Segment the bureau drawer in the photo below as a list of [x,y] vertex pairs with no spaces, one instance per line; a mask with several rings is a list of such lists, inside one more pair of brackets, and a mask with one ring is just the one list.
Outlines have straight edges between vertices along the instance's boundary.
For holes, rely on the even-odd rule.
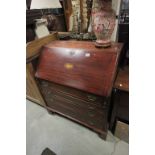
[[106,106],[105,98],[101,96],[96,95],[84,92],[73,88],[67,87],[60,85],[50,82],[43,80],[39,82],[41,83],[40,84],[43,89],[47,89],[46,92],[51,91],[52,93],[54,92],[58,92],[62,94],[63,95],[72,97],[73,100],[76,99],[80,101],[84,101],[85,103],[86,104],[93,105],[99,108],[101,108],[102,106],[102,108]]
[[105,113],[103,111],[103,109],[107,109],[107,107],[99,107],[94,104],[90,103],[91,102],[86,102],[82,100],[78,100],[80,99],[67,95],[63,94],[62,93],[51,90],[50,89],[47,93],[50,97],[50,95],[57,96],[57,98],[62,98],[62,99],[67,101],[73,105],[75,107],[82,109],[86,111],[95,111],[101,114]]
[[47,90],[46,88],[46,91],[42,90],[42,92],[44,96],[47,101],[48,105],[51,106],[49,105],[53,102],[58,102],[58,104],[63,104],[63,105],[68,107],[74,110],[79,112],[79,114],[84,115],[88,115],[90,117],[97,117],[95,116],[102,118],[105,113],[106,107],[104,110],[100,108],[100,109],[94,106],[86,105],[85,102],[80,101],[71,99],[70,96],[63,96],[60,94],[56,92],[52,92],[50,91],[46,92]]
[[70,102],[70,101],[63,98],[59,96],[53,95],[50,96],[52,97],[46,97],[46,101],[48,106],[55,111],[68,117],[70,117],[90,126],[95,127],[101,129],[105,128],[104,127],[105,121],[106,121],[104,113],[102,114],[100,114],[95,111],[86,111],[85,109],[81,109],[78,107],[72,105],[74,104]]
[[46,87],[42,86],[41,89],[42,92],[45,97],[49,99],[53,98],[57,100],[59,100],[60,98],[61,102],[66,101],[71,107],[80,109],[80,111],[90,112],[91,111],[95,112],[102,115],[103,113],[104,115],[104,111],[102,111],[107,109],[107,108],[105,105],[104,107],[100,105],[100,107],[98,106],[95,105],[97,104],[92,104],[91,102],[87,102],[83,100],[76,98],[67,94],[63,93],[59,91],[53,90],[52,88],[48,86]]

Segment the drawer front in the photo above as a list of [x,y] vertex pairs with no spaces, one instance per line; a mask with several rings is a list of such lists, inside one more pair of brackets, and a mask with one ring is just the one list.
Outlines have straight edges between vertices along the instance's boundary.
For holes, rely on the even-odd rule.
[[67,107],[68,107],[74,111],[78,112],[80,117],[87,116],[89,117],[87,118],[93,118],[100,119],[104,118],[104,114],[105,114],[104,110],[96,110],[95,108],[83,107],[82,106],[77,103],[79,102],[75,102],[69,99],[65,98],[61,96],[55,95],[57,94],[53,94],[48,97],[47,98],[51,100],[49,101],[55,102],[59,102],[57,103],[62,104]]
[[107,106],[105,101],[104,97],[95,95],[93,94],[88,93],[72,88],[67,87],[53,83],[45,81],[41,81],[41,87],[45,88],[53,92],[58,92],[62,94],[63,95],[72,97],[72,99],[76,99],[80,101],[84,101],[86,105],[87,103],[88,105],[92,106],[91,105],[99,108],[103,108],[103,107]]
[[58,98],[61,98],[63,100],[69,101],[67,102],[71,104],[69,105],[75,108],[77,108],[81,110],[81,109],[86,112],[93,112],[102,115],[104,114],[104,110],[108,109],[106,108],[100,108],[96,106],[94,106],[94,105],[81,100],[76,99],[78,98],[74,98],[71,96],[67,96],[58,92],[56,92],[50,91],[52,92],[48,94],[52,94],[52,96],[54,96]]
[[95,106],[93,105],[95,104],[86,104],[88,103],[83,101],[72,97],[71,95],[71,97],[67,95],[62,94],[59,92],[54,90],[50,87],[45,84],[41,86],[41,91],[45,99],[48,106],[54,110],[80,121],[90,126],[95,127],[101,129],[103,129],[105,124],[106,124],[106,120],[107,108],[99,108]]
[[55,95],[51,95],[53,96],[49,98],[47,97],[46,99],[48,106],[54,110],[55,110],[63,114],[80,121],[93,127],[96,127],[100,129],[103,129],[103,127],[105,123],[105,117],[102,113],[102,115],[97,114],[92,111],[87,111],[87,112],[81,109],[76,107],[77,106],[72,106],[72,102],[70,105],[70,102],[66,100],[63,100],[65,99]]

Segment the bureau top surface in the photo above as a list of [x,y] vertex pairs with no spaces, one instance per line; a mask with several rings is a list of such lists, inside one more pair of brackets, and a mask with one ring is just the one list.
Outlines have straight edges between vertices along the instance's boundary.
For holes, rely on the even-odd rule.
[[45,47],[50,48],[63,48],[78,49],[83,49],[91,51],[89,52],[93,51],[92,52],[96,51],[109,52],[119,52],[122,46],[122,43],[112,43],[112,46],[109,48],[97,48],[95,47],[95,43],[90,41],[52,41],[52,42],[46,45],[45,46]]
[[109,96],[112,88],[117,66],[118,60],[119,55],[122,48],[122,44],[118,43],[113,43],[111,47],[107,48],[96,48],[93,42],[77,41],[53,41],[49,44],[44,46],[42,51],[37,69],[35,76],[38,78],[46,80],[74,88],[88,92],[103,96]]

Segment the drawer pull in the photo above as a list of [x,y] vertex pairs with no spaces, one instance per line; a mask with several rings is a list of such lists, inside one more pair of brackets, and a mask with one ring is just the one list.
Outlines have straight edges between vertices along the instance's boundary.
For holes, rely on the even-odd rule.
[[96,109],[95,108],[91,106],[87,107],[92,110]]
[[91,101],[96,101],[96,97],[91,95],[87,95],[88,100]]
[[90,117],[94,117],[95,115],[96,114],[91,114],[93,113],[89,114]]

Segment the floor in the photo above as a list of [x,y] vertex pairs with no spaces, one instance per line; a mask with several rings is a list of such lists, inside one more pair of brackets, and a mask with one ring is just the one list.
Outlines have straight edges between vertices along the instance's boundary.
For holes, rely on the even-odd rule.
[[122,141],[115,137],[109,132],[108,133],[107,140],[105,141],[98,137],[98,135],[90,130],[84,127],[66,119],[57,115],[51,115],[43,108],[42,107],[27,100],[26,108],[27,114],[26,118],[27,128],[27,155],[41,155],[42,151],[47,147],[51,149],[53,151],[58,155],[128,155],[129,153],[129,146],[127,142]]

